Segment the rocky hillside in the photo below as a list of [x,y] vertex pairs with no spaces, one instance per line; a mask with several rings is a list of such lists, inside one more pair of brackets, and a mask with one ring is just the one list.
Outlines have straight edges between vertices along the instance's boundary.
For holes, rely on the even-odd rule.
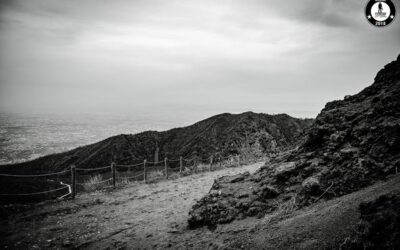
[[219,223],[226,223],[238,218],[256,215],[260,216],[278,209],[293,209],[307,205],[321,199],[327,199],[353,192],[395,173],[400,170],[400,55],[397,60],[390,63],[380,70],[375,79],[374,83],[357,94],[352,96],[346,96],[344,100],[327,103],[325,107],[317,117],[314,123],[307,131],[304,139],[299,148],[268,163],[253,175],[243,175],[221,178],[215,182],[209,194],[200,200],[190,211],[189,226],[196,227],[205,225],[212,226]]
[[[133,135],[118,135],[88,146],[80,147],[67,152],[46,156],[28,162],[0,167],[0,173],[23,174],[48,173],[67,169],[73,164],[80,168],[95,168],[109,165],[112,160],[119,164],[132,164],[139,163],[146,159],[153,161],[167,157],[174,160],[181,156],[187,158],[197,157],[202,160],[211,156],[222,157],[238,154],[255,157],[263,155],[270,155],[295,146],[299,141],[299,136],[305,128],[311,124],[312,119],[297,119],[284,114],[270,115],[247,112],[240,114],[221,114],[199,122],[190,126],[170,130],[162,132],[149,131]],[[28,184],[30,191],[43,189],[42,186],[49,186],[45,179],[33,180],[29,183],[27,177],[21,182],[17,182],[13,179],[0,177],[0,191],[10,194],[10,189],[24,190]],[[45,185],[41,185],[41,181],[46,181]],[[65,181],[69,178],[67,173]],[[55,182],[56,187],[59,182]]]

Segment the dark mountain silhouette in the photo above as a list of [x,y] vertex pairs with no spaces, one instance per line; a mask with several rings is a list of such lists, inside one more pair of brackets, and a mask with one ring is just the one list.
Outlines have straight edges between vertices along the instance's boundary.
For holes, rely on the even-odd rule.
[[[114,136],[94,144],[77,148],[67,152],[45,156],[31,161],[12,165],[5,165],[0,167],[0,173],[25,174],[50,173],[67,169],[72,165],[82,168],[96,168],[106,166],[113,161],[119,164],[132,164],[139,163],[146,159],[152,161],[157,158],[162,159],[166,156],[170,159],[176,159],[181,156],[187,158],[196,157],[203,159],[213,156],[220,157],[241,154],[252,154],[256,156],[265,155],[271,155],[295,146],[299,140],[300,135],[304,129],[312,123],[312,119],[297,119],[284,114],[270,115],[248,112],[240,114],[220,114],[186,127],[177,128],[162,132],[150,131],[134,134],[123,134]],[[0,190],[9,194],[10,187],[20,190],[27,186],[28,180],[21,182],[10,181],[9,178],[2,178]],[[37,181],[28,184],[30,193],[36,188],[40,190],[44,187]]]
[[215,182],[209,194],[200,200],[190,211],[189,226],[196,227],[204,225],[212,226],[218,223],[226,223],[245,216],[263,215],[274,211],[283,204],[290,202],[290,206],[302,207],[321,199],[328,199],[350,193],[372,184],[400,171],[400,55],[396,61],[391,62],[379,71],[373,84],[354,96],[345,96],[344,100],[329,102],[320,113],[311,127],[306,131],[306,135],[299,148],[268,163],[253,175],[246,174],[237,176],[221,178]]

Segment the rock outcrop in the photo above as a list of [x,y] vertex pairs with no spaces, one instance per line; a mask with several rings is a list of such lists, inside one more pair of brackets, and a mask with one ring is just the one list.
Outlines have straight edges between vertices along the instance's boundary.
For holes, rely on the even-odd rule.
[[321,199],[326,199],[350,193],[372,184],[400,170],[400,55],[397,60],[390,63],[380,70],[375,79],[374,83],[357,94],[352,96],[346,96],[344,100],[329,102],[317,117],[314,123],[306,132],[305,138],[298,148],[287,153],[270,162],[253,175],[243,175],[238,182],[231,183],[229,178],[225,177],[215,181],[210,193],[195,204],[189,214],[189,227],[207,226],[214,226],[219,223],[225,223],[244,216],[263,215],[275,210],[286,202],[295,202],[295,207],[301,207]]

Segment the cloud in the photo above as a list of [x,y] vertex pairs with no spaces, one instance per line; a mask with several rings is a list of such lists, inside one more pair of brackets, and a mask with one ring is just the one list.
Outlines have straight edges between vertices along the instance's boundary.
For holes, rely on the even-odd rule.
[[188,114],[195,110],[202,116],[223,112],[237,112],[251,110],[272,113],[285,112],[298,116],[315,116],[327,101],[356,92],[370,83],[378,69],[397,55],[400,47],[399,23],[395,22],[387,28],[377,29],[368,24],[363,15],[364,3],[347,0],[266,1],[256,0],[247,1],[231,0],[211,1],[147,0],[140,1],[70,0],[15,0],[0,2],[0,105],[5,111],[40,112],[96,112],[100,111],[133,113],[144,112],[156,115],[161,109]]

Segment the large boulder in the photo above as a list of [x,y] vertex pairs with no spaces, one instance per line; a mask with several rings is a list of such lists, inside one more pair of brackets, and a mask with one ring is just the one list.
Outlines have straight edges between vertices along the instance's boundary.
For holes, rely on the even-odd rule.
[[302,186],[305,191],[305,192],[310,193],[314,193],[319,191],[320,189],[320,181],[318,176],[311,176],[307,178],[302,182]]

